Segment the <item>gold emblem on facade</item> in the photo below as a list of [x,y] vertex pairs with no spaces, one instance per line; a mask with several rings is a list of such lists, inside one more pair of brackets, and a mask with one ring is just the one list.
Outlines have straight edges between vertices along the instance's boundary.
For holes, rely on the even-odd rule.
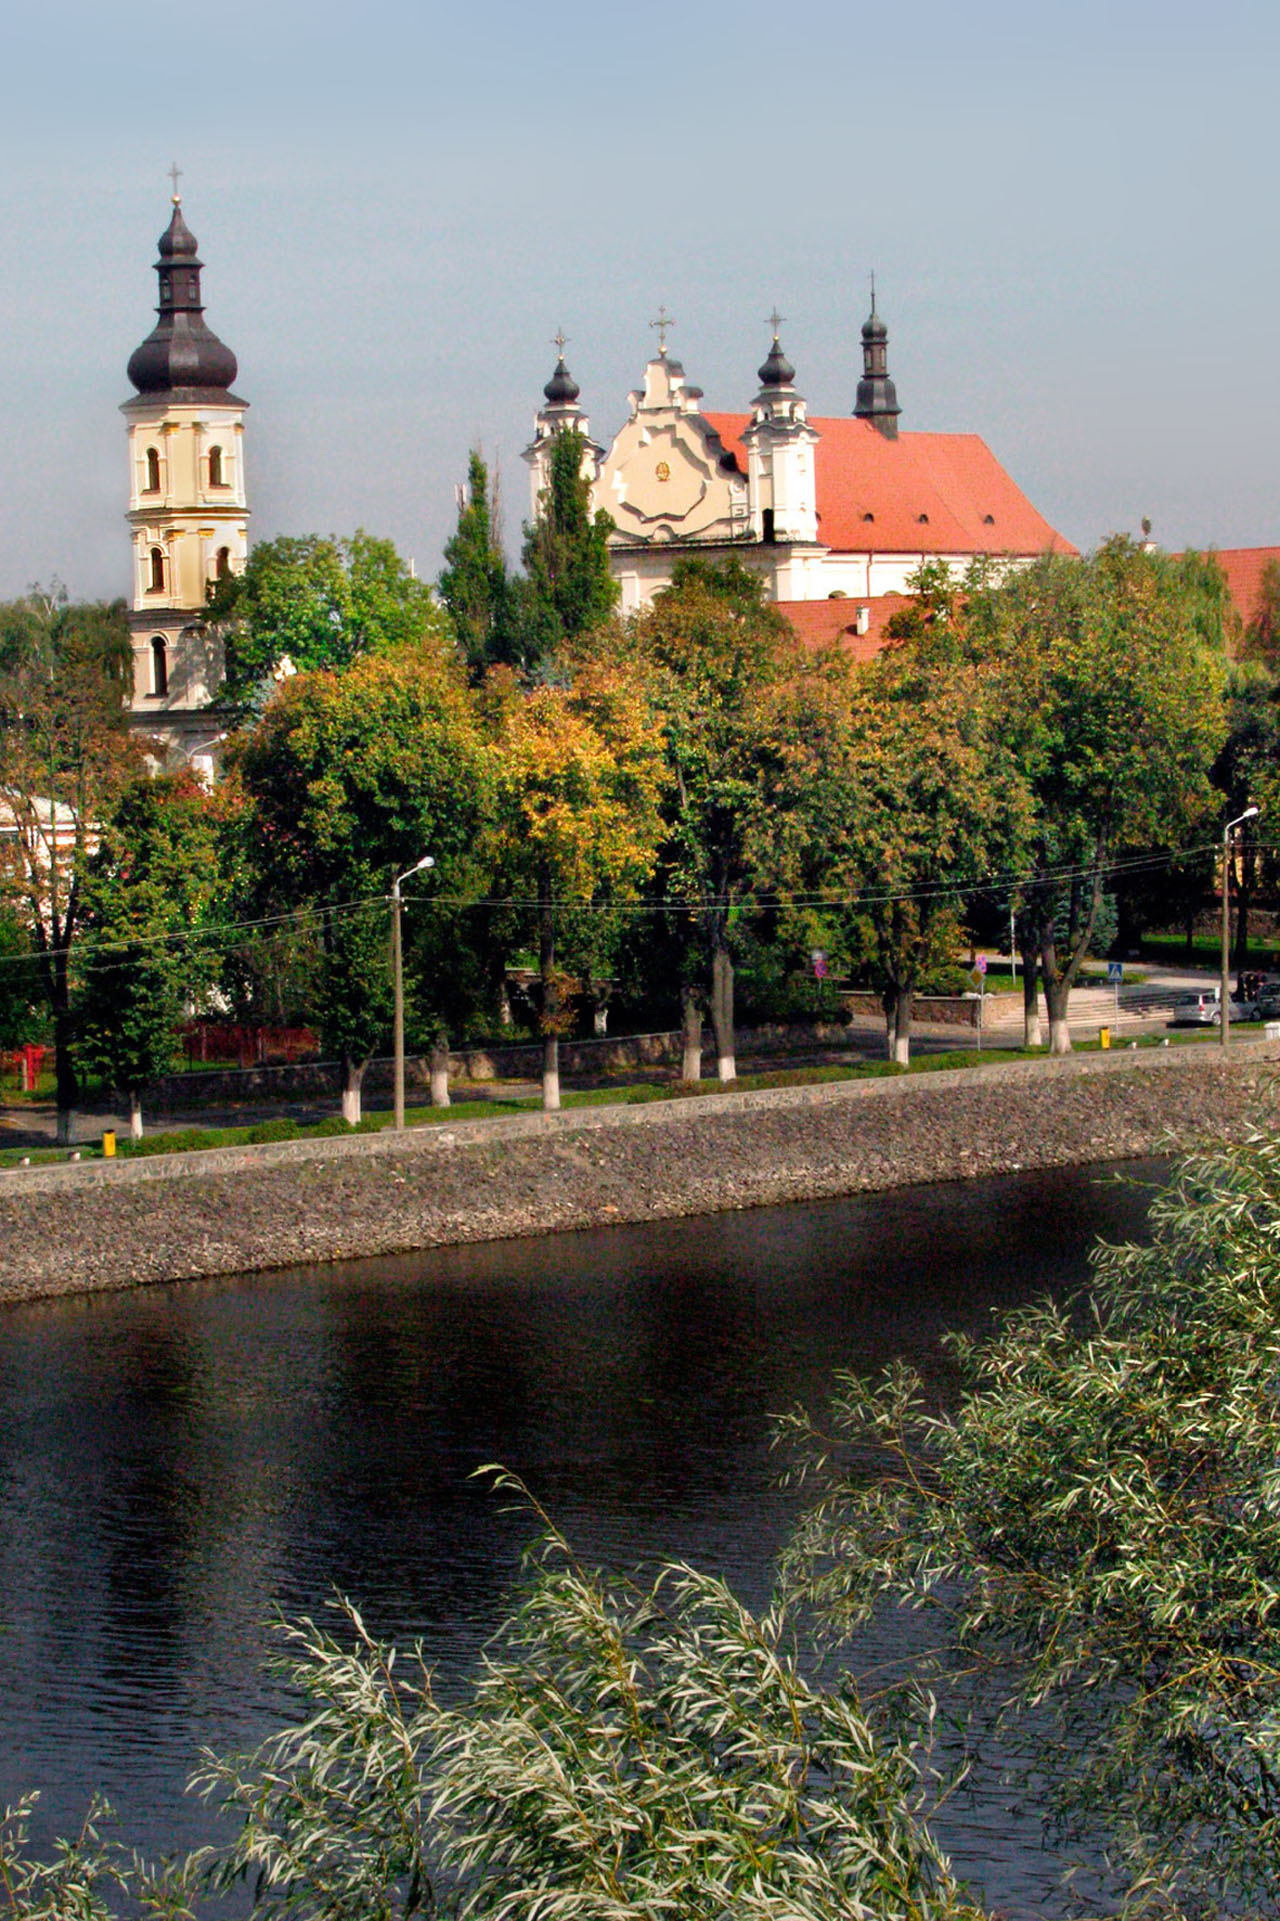
[[664,460],[658,463],[656,469],[656,477],[661,482],[667,482],[670,478],[670,465]]

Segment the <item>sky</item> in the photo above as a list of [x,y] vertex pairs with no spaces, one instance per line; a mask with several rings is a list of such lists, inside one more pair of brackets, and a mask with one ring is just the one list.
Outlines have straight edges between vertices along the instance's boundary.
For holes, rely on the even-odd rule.
[[662,303],[677,316],[671,344],[712,409],[747,410],[774,306],[812,416],[851,412],[873,268],[905,428],[979,432],[1047,519],[1083,547],[1149,517],[1163,546],[1280,544],[1280,289],[1274,121],[1280,6],[1223,0],[1212,10],[1180,0],[877,0],[685,0],[682,6],[435,0],[227,0],[219,7],[157,9],[152,0],[0,0],[0,599],[58,576],[77,597],[127,592],[125,362],[153,324],[155,240],[167,222],[170,161],[183,168],[184,213],[201,244],[207,321],[239,356],[253,535],[365,530],[392,538],[426,577],[437,573],[472,445],[500,471],[506,544],[515,552],[529,507],[525,447],[561,326],[596,438],[613,436],[654,345],[649,323]]

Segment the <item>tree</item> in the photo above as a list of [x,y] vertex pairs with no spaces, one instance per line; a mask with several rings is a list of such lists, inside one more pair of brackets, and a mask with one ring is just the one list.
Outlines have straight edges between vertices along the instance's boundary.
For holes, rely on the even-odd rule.
[[491,770],[474,711],[449,649],[434,655],[415,649],[360,658],[344,672],[300,674],[282,686],[238,748],[235,764],[252,808],[247,825],[256,845],[262,904],[307,912],[318,931],[316,1010],[323,1042],[342,1059],[344,1117],[353,1125],[360,1120],[363,1074],[389,1023],[388,907],[391,878],[430,852],[436,864],[432,880],[442,893],[465,895],[482,869]]
[[439,595],[452,621],[458,644],[474,679],[479,679],[490,666],[518,664],[518,640],[512,629],[512,601],[497,523],[496,493],[491,493],[487,467],[478,448],[470,454],[467,486],[460,498],[457,529],[444,548],[445,566],[439,578]]
[[1272,845],[1276,838],[1274,826],[1280,804],[1280,690],[1272,673],[1255,660],[1233,667],[1228,677],[1226,736],[1211,770],[1212,783],[1222,796],[1223,819],[1238,817],[1255,801],[1262,809],[1261,821],[1245,820],[1234,842],[1238,868],[1232,879],[1236,923],[1235,960],[1238,970],[1247,964],[1251,910],[1260,888],[1269,884],[1273,899],[1277,867]]
[[143,745],[129,730],[126,703],[133,659],[124,603],[71,603],[58,583],[46,591],[36,587],[22,600],[0,606],[0,815],[13,827],[11,895],[20,907],[35,949],[38,982],[54,1031],[58,1142],[69,1143],[78,1088],[74,1061],[73,956],[81,926],[83,881],[96,828],[143,765]]
[[791,1420],[814,1498],[789,1557],[790,1578],[830,1625],[848,1628],[882,1600],[908,1601],[936,1612],[944,1677],[987,1676],[1003,1752],[1017,1758],[1062,1819],[1118,1849],[1133,1901],[1166,1912],[1280,1913],[1280,1507],[1276,1500],[1280,1426],[1275,1376],[1280,1327],[1280,1142],[1272,1131],[1187,1161],[1151,1210],[1152,1244],[1098,1249],[1088,1297],[1065,1307],[1044,1303],[1011,1315],[987,1345],[955,1344],[969,1387],[954,1414],[934,1415],[918,1377],[899,1367],[875,1385],[844,1376],[830,1421]]
[[84,1064],[129,1098],[131,1137],[142,1137],[141,1092],[146,1083],[172,1066],[178,1023],[217,977],[219,956],[215,938],[228,901],[228,881],[220,850],[227,805],[225,795],[209,793],[193,775],[185,774],[140,782],[123,794],[91,860],[84,884],[85,961],[78,1005],[78,1047]]
[[488,690],[498,770],[499,867],[512,894],[528,897],[536,910],[543,1045],[543,1105],[550,1112],[560,1106],[558,1041],[572,1020],[566,994],[570,983],[562,967],[564,936],[579,913],[596,913],[634,898],[654,867],[659,829],[658,805],[663,783],[662,757],[648,703],[630,676],[601,664],[582,663],[568,685],[547,683],[523,692],[509,675],[494,677]]
[[1274,557],[1266,562],[1261,575],[1258,605],[1244,631],[1239,650],[1242,659],[1262,663],[1273,675],[1280,670],[1280,563]]
[[998,672],[1004,729],[1032,786],[1035,820],[1030,870],[1020,894],[1018,926],[1024,961],[1038,965],[1048,1005],[1051,1052],[1069,1052],[1068,1003],[1071,988],[1088,951],[1111,865],[1127,850],[1184,839],[1211,808],[1206,772],[1223,732],[1221,693],[1225,667],[1219,591],[1198,555],[1174,560],[1115,537],[1085,560],[1050,555],[995,586],[976,580],[967,593],[966,646]]
[[226,653],[225,700],[241,713],[260,708],[274,681],[298,672],[340,670],[359,657],[402,648],[423,647],[435,653],[444,640],[447,626],[427,584],[417,579],[391,542],[359,531],[352,537],[282,537],[254,546],[242,574],[226,576],[212,590],[207,619],[222,632]]
[[814,805],[834,746],[846,694],[843,666],[835,656],[805,652],[782,616],[764,600],[763,581],[735,559],[723,566],[687,561],[678,563],[672,585],[634,619],[629,636],[617,642],[631,671],[651,685],[669,771],[658,887],[683,958],[679,968],[685,1035],[685,1074],[692,1075],[700,1058],[701,1004],[709,1003],[721,1081],[735,1078],[733,944],[735,923],[764,892],[784,886],[799,874],[809,853]]
[[521,658],[526,671],[531,671],[566,643],[605,625],[616,605],[621,591],[610,573],[607,540],[614,523],[604,510],[590,510],[590,482],[584,470],[586,443],[577,429],[559,431],[551,441],[547,486],[542,493],[535,522],[525,525],[522,558],[527,575],[517,591],[517,618]]
[[0,1050],[14,1049],[35,1038],[38,1027],[38,1004],[41,998],[32,943],[28,930],[19,916],[0,905]]
[[954,961],[960,933],[959,916],[964,890],[1020,862],[1029,825],[1030,795],[1003,727],[1003,716],[991,675],[967,657],[955,628],[959,613],[943,572],[941,581],[926,577],[912,623],[898,625],[892,645],[857,676],[842,751],[826,768],[828,884],[855,903],[839,914],[850,951],[872,975],[885,1010],[890,1058],[905,1066],[909,1059],[913,999],[921,979]]

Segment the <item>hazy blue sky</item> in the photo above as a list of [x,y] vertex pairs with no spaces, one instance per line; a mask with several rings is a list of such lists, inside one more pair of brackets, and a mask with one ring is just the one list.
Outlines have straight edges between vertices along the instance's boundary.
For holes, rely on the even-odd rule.
[[679,319],[672,344],[714,408],[748,406],[773,304],[813,414],[852,407],[869,268],[876,268],[905,427],[980,431],[1041,511],[1081,545],[1150,514],[1165,545],[1280,543],[1280,306],[1276,115],[1280,6],[1267,3],[898,0],[686,0],[684,7],[405,0],[273,0],[165,10],[136,0],[0,0],[0,385],[0,596],[59,573],[77,595],[126,591],[124,364],[153,321],[155,241],[166,221],[169,160],[184,167],[184,208],[202,248],[208,321],[239,355],[255,535],[368,527],[435,572],[472,442],[500,461],[509,547],[528,508],[524,446],[561,323],[597,436],[613,434],[652,345],[647,322],[663,300]]

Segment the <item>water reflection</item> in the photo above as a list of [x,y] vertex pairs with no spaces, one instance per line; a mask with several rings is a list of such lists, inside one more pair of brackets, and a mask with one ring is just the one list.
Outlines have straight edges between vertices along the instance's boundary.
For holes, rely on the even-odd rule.
[[[674,1554],[723,1574],[758,1605],[793,1510],[768,1448],[769,1415],[801,1399],[820,1404],[835,1366],[875,1369],[904,1354],[945,1394],[951,1377],[938,1337],[949,1327],[981,1332],[993,1309],[1081,1279],[1091,1239],[1138,1231],[1150,1191],[1085,1169],[418,1255],[411,1258],[15,1309],[0,1317],[0,1797],[40,1787],[43,1832],[77,1826],[92,1791],[108,1792],[128,1834],[150,1849],[189,1844],[208,1831],[181,1786],[199,1748],[250,1744],[284,1706],[259,1664],[273,1610],[316,1613],[336,1589],[357,1598],[376,1632],[426,1640],[445,1687],[458,1685],[499,1614],[530,1525],[468,1477],[479,1463],[498,1459],[522,1474],[587,1558],[618,1566]],[[971,1821],[963,1852],[1007,1852],[1008,1831],[989,1815]],[[1039,1872],[1027,1858],[988,1885],[1025,1907]],[[1161,1172],[1147,1163],[1128,1171],[1144,1184]]]

